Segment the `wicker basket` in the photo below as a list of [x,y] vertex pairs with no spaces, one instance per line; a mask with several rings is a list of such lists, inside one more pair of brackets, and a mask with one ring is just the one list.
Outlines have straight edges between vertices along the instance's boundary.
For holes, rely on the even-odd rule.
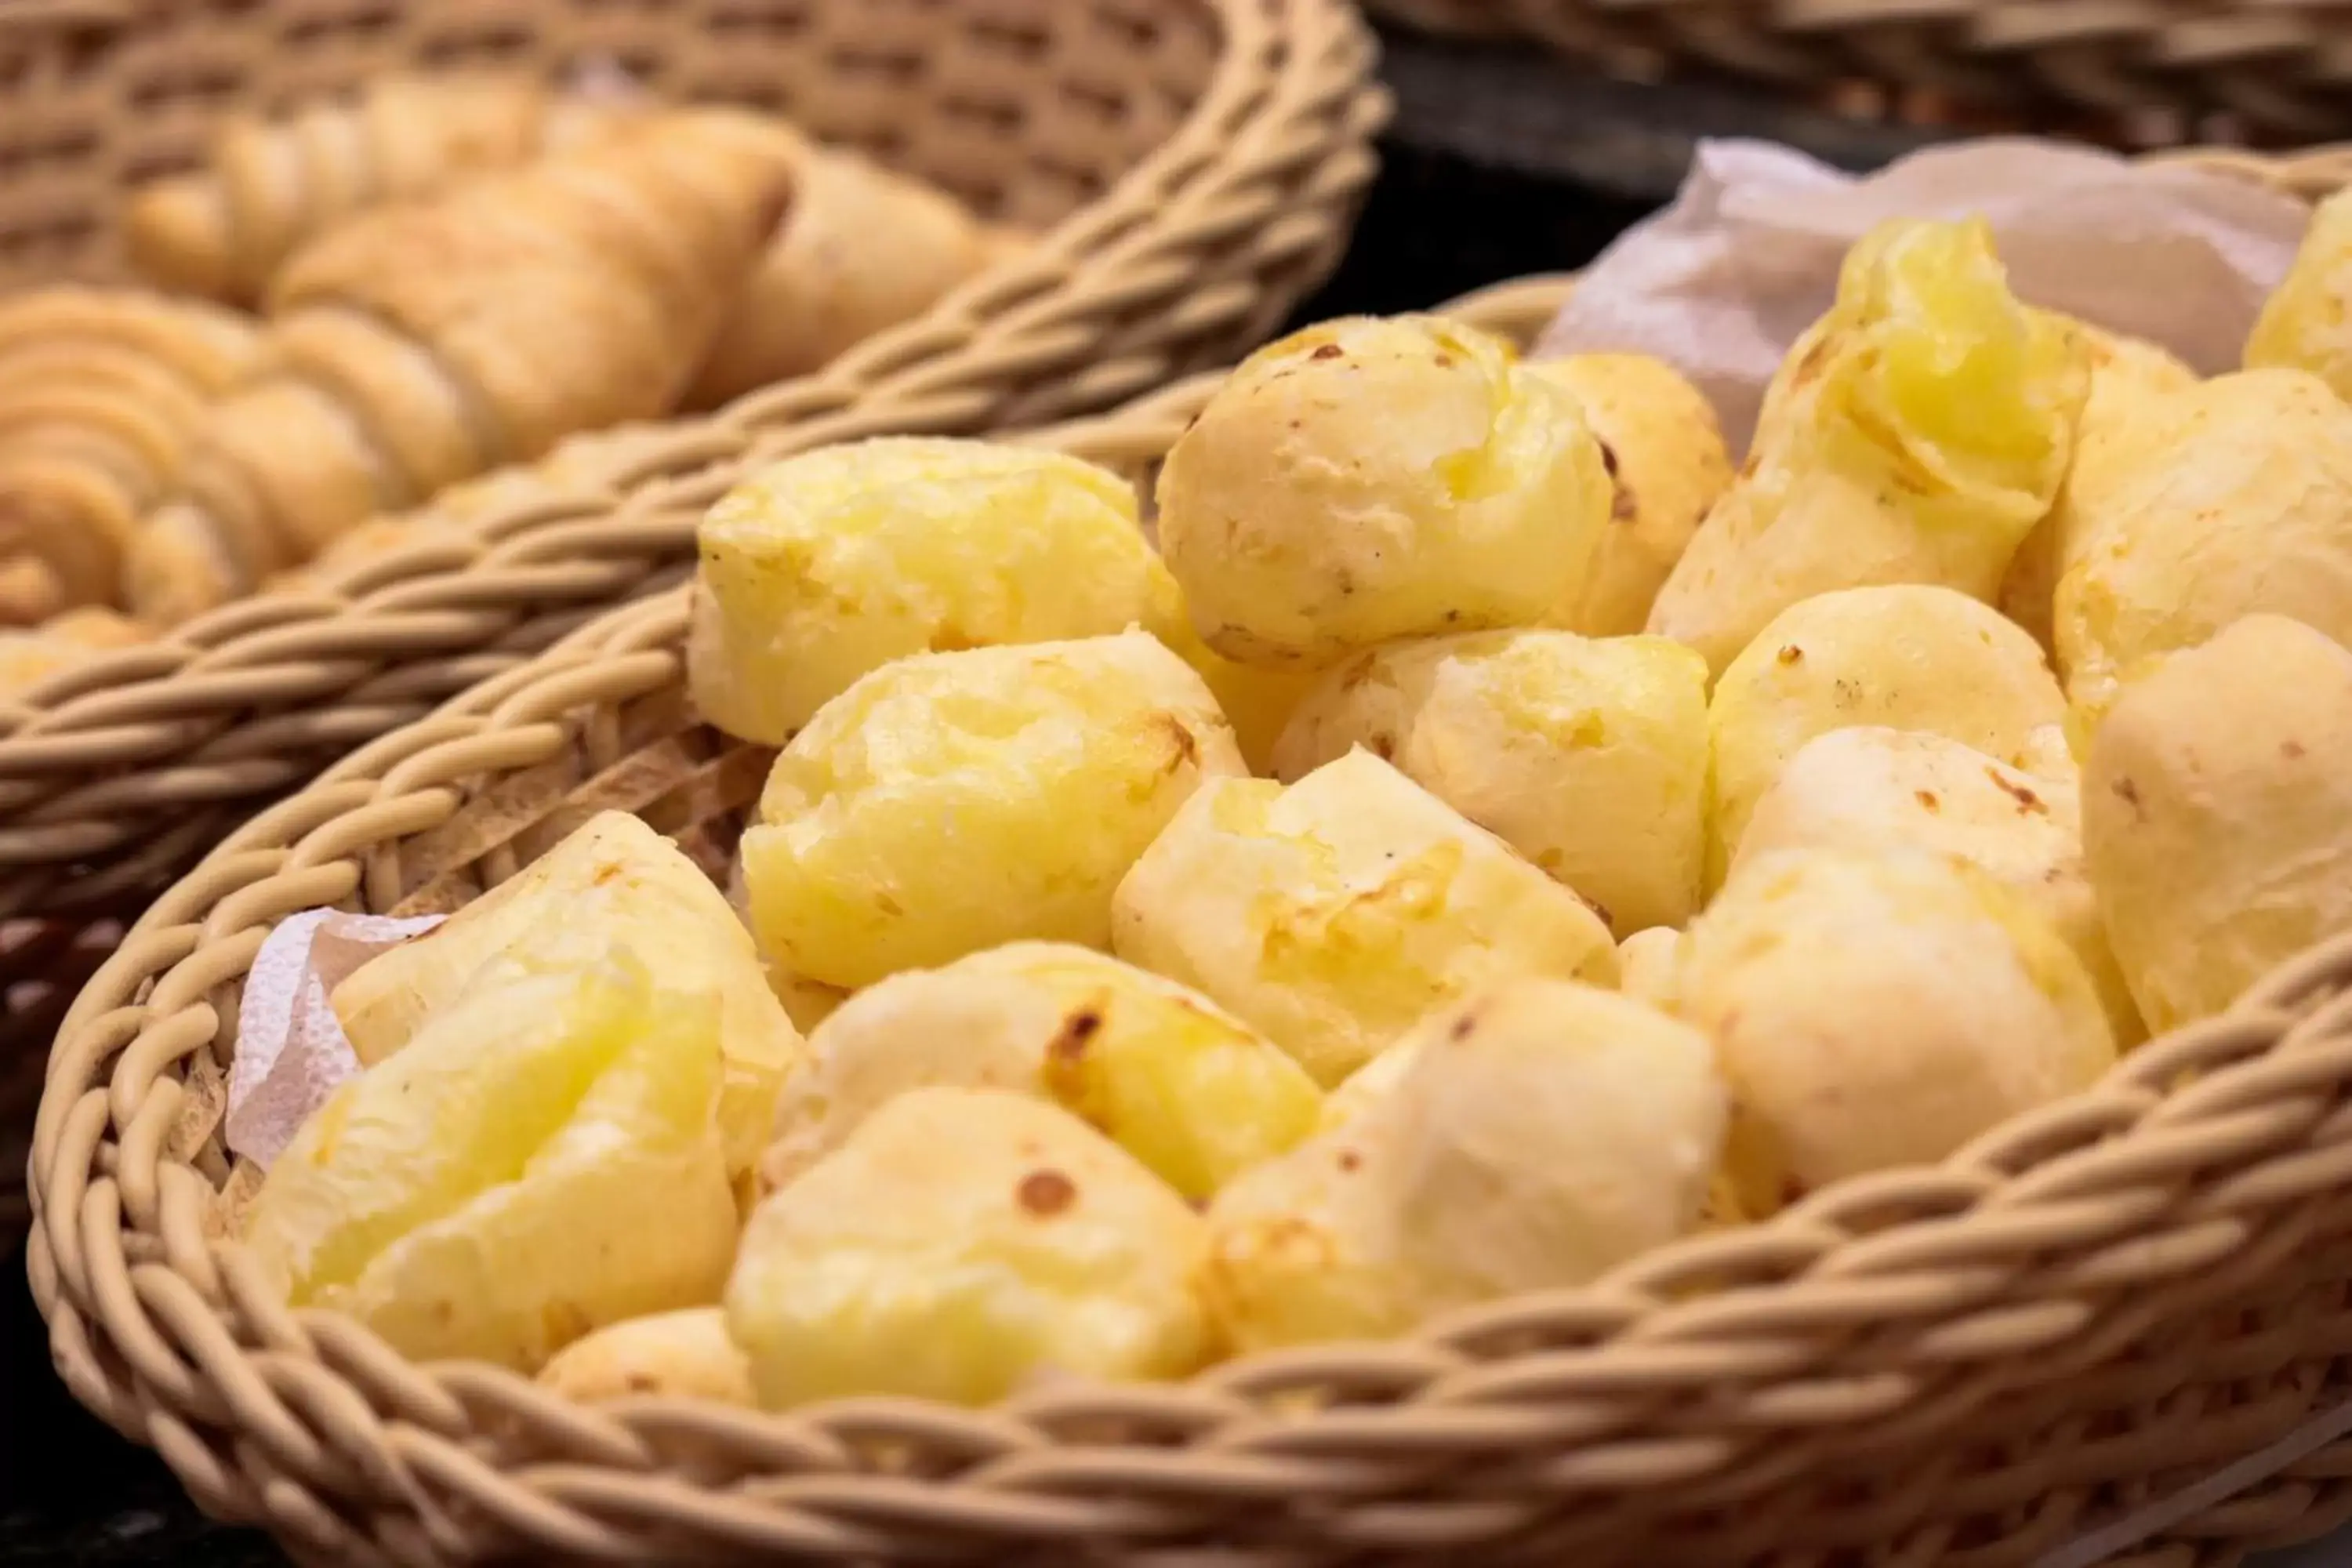
[[[322,902],[377,911],[453,908],[513,872],[598,808],[631,808],[669,832],[733,818],[757,794],[766,756],[692,722],[682,694],[683,590],[627,608],[354,756],[238,831],[142,919],[76,1005],[50,1070],[37,1139],[32,1279],[62,1375],[79,1397],[130,1437],[156,1447],[208,1511],[269,1528],[306,1562],[442,1563],[492,1559],[1215,1564],[1236,1568],[1418,1562],[1587,1565],[2091,1563],[2102,1545],[2140,1568],[2231,1563],[2248,1544],[2300,1538],[2352,1512],[2352,939],[2330,944],[2272,980],[2235,1014],[2146,1046],[2095,1090],[1999,1131],[1944,1165],[1840,1184],[1763,1226],[1678,1243],[1589,1289],[1497,1303],[1400,1342],[1255,1356],[1176,1386],[1056,1386],[980,1413],[900,1400],[845,1400],[777,1417],[655,1398],[587,1410],[478,1364],[411,1365],[347,1318],[284,1309],[208,1228],[211,1191],[228,1175],[217,1134],[241,980],[272,921]],[[1200,379],[1045,438],[1141,478],[1200,405]],[[1458,313],[1524,337],[1552,313],[1568,280],[1541,279],[1464,302]],[[678,485],[662,501],[682,526],[719,478]]]
[[1607,71],[1646,79],[1681,66],[1851,100],[1846,89],[1861,86],[1881,111],[1935,121],[1990,111],[2021,123],[2047,126],[2088,115],[2137,139],[2182,140],[2219,116],[2263,142],[2305,143],[2352,135],[2352,72],[2345,46],[2352,8],[2345,0],[1370,0],[1372,10],[1422,30],[1472,37],[1535,37]]
[[550,72],[590,58],[614,59],[668,95],[754,101],[935,180],[992,216],[1051,227],[1042,245],[816,374],[751,395],[567,504],[512,503],[476,520],[473,544],[425,544],[352,570],[327,590],[249,599],[184,626],[170,639],[54,678],[19,701],[0,701],[0,1171],[18,1171],[40,1047],[110,931],[244,816],[352,748],[539,650],[590,613],[654,587],[690,560],[689,530],[657,514],[618,514],[625,492],[703,464],[878,430],[962,430],[1055,419],[1105,406],[1260,341],[1333,265],[1373,165],[1368,140],[1385,112],[1365,31],[1341,0],[0,0],[0,285],[120,272],[111,213],[126,182],[189,160],[224,104],[276,108],[398,64],[485,59]]

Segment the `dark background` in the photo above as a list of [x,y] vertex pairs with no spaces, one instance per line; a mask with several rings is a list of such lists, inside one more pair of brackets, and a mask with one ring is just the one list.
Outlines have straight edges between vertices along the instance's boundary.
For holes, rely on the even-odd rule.
[[[1698,137],[1746,134],[1790,142],[1843,167],[1870,168],[1928,140],[1928,133],[1790,109],[1755,90],[1698,87],[1643,87],[1586,79],[1526,47],[1450,45],[1391,35],[1383,70],[1397,96],[1398,114],[1382,145],[1383,168],[1348,258],[1326,289],[1298,311],[1301,322],[1344,312],[1415,310],[1510,276],[1581,267],[1625,227],[1670,199]],[[286,1561],[264,1538],[205,1522],[153,1455],[121,1440],[71,1401],[50,1369],[45,1329],[30,1301],[21,1244],[10,1245],[0,1271],[0,1563],[172,1564],[178,1568],[259,1568]],[[2337,1559],[2328,1552],[2298,1560],[2312,1568]]]

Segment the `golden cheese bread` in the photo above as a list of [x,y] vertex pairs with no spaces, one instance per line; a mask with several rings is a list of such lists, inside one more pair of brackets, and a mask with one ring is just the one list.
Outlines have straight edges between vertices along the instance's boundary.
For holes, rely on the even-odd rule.
[[450,482],[545,453],[565,436],[667,412],[706,350],[791,195],[798,141],[771,122],[719,110],[670,113],[565,156],[468,184],[436,199],[381,208],[346,223],[289,261],[271,289],[273,371],[215,407],[197,434],[183,497],[147,517],[132,547],[127,588],[131,605],[159,625],[176,624],[310,558],[349,528],[376,514],[409,510]]

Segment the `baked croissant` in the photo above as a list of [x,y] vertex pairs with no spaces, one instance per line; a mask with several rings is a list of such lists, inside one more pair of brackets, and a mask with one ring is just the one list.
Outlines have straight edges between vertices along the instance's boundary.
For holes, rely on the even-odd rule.
[[89,606],[64,613],[38,627],[0,630],[0,697],[16,697],[50,676],[94,661],[107,652],[136,646],[151,639],[145,629],[108,608]]
[[918,314],[950,290],[1025,243],[1026,238],[984,226],[964,206],[936,188],[849,153],[811,149],[788,221],[766,252],[687,398],[690,407],[713,407],[754,388],[818,369],[856,342]]
[[214,407],[198,433],[181,498],[147,517],[131,549],[127,588],[131,607],[159,625],[173,625],[309,559],[350,527],[377,514],[404,510],[454,480],[542,454],[565,435],[664,413],[682,391],[790,196],[797,142],[768,122],[722,110],[672,113],[555,160],[471,182],[439,197],[363,213],[296,255],[271,287],[273,371]]
[[137,518],[176,485],[191,436],[215,397],[257,368],[263,342],[256,325],[218,308],[133,291],[57,288],[21,294],[0,303],[0,624],[26,626],[73,606],[111,603],[117,596],[122,554]]
[[285,120],[236,117],[219,132],[202,172],[150,182],[131,196],[123,214],[124,238],[132,264],[148,279],[179,291],[243,302],[259,300],[278,266],[305,241],[361,209],[446,188],[463,176],[513,165],[575,144],[607,127],[624,110],[614,103],[571,97],[521,78],[462,74],[382,79],[355,100],[320,104]]

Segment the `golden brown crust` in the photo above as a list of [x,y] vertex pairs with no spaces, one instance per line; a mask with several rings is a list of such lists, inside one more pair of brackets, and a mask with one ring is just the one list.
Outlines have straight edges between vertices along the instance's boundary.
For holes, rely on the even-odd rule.
[[138,511],[160,500],[180,479],[194,434],[216,393],[262,363],[262,342],[251,324],[210,306],[184,304],[141,293],[65,288],[35,291],[0,304],[0,624],[25,625],[71,606],[110,601],[118,594],[121,560]]
[[819,151],[809,155],[801,188],[781,233],[766,251],[688,396],[691,406],[711,407],[759,386],[814,371],[865,338],[917,315],[946,293],[1027,243],[1026,237],[984,226],[958,203],[932,187],[849,153]]
[[[359,521],[417,503],[443,486],[499,463],[532,459],[569,434],[667,413],[768,236],[791,189],[797,142],[731,113],[691,111],[650,119],[629,133],[601,137],[572,155],[473,183],[441,197],[379,207],[345,224],[289,261],[272,287],[274,370],[211,410],[190,465],[216,482],[151,543],[157,559],[134,574],[133,606],[166,624],[300,563]],[[215,524],[232,536],[207,546],[197,536]]]
[[520,76],[462,73],[384,79],[356,100],[320,105],[286,119],[237,117],[217,134],[205,170],[152,183],[134,193],[122,214],[126,246],[142,274],[167,286],[241,302],[259,298],[281,263],[300,245],[353,214],[383,202],[436,192],[473,175],[521,163],[562,140],[576,141],[622,112],[616,106],[562,103],[540,84]]
[[362,419],[373,444],[394,460],[407,493],[420,499],[455,481],[497,464],[501,455],[495,426],[486,427],[463,389],[454,397],[449,373],[423,344],[358,310],[325,306],[297,312],[279,322],[274,339],[289,369],[334,395]]
[[110,290],[61,287],[28,291],[0,301],[0,363],[16,352],[66,342],[121,346],[163,363],[198,388],[215,393],[251,374],[264,352],[257,324],[239,314],[198,301],[174,300],[134,289]]
[[17,626],[34,624],[69,608],[110,600],[118,590],[119,564],[138,517],[138,500],[102,468],[71,455],[32,452],[0,458],[0,574],[5,574],[5,589],[0,592],[0,623]]

